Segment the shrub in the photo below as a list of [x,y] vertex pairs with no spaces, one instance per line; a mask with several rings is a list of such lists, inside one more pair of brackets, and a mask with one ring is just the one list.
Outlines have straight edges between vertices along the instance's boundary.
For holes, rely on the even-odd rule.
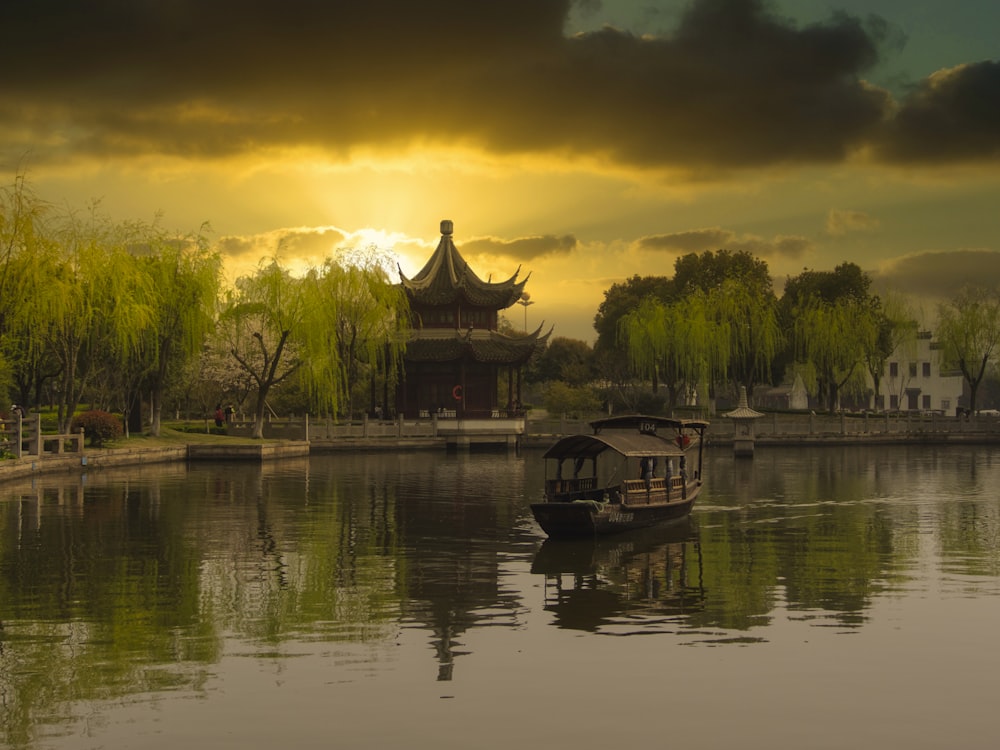
[[599,411],[602,404],[592,389],[585,387],[572,387],[561,381],[551,381],[546,387],[544,397],[546,409],[552,414],[565,414],[573,418]]
[[104,411],[92,410],[75,415],[71,425],[71,430],[75,432],[83,428],[85,437],[94,447],[101,447],[105,441],[123,436],[123,429],[121,419],[115,415]]

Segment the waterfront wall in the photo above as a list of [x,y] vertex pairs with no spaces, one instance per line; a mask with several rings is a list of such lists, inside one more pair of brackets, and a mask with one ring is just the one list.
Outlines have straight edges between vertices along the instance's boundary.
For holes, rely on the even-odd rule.
[[[752,428],[758,445],[778,444],[789,445],[822,442],[838,443],[853,442],[1000,442],[1000,418],[982,416],[952,417],[939,414],[897,413],[840,414],[784,413],[773,412],[753,421]],[[589,433],[591,419],[570,419],[563,417],[528,422],[527,434],[535,438]],[[713,445],[730,445],[736,436],[735,422],[723,416],[708,417],[710,424],[705,436],[706,443]]]
[[[193,444],[164,448],[85,448],[81,453],[52,453],[0,461],[0,481],[45,473],[84,471],[109,467],[198,460],[219,461],[241,460],[266,461],[325,452],[441,450],[458,445],[434,420],[404,420],[347,424],[323,423],[323,429],[311,430],[307,420],[286,420],[274,429],[287,439],[254,443],[226,443],[226,435],[218,435],[218,442]],[[769,446],[860,444],[979,444],[1000,443],[1000,417],[950,417],[938,414],[901,414],[833,415],[770,413],[752,423],[758,448]],[[494,442],[498,448],[546,447],[561,436],[590,433],[590,418],[551,418],[519,420],[523,426],[512,441],[507,434]],[[708,445],[731,446],[736,435],[733,421],[719,416],[712,419],[704,440]],[[309,435],[309,439],[295,438],[291,435]]]
[[[933,413],[828,414],[771,412],[753,422],[753,431],[759,444],[825,440],[840,442],[853,439],[925,442],[931,440],[965,439],[1000,440],[1000,418],[988,416],[957,417]],[[402,418],[394,420],[365,419],[347,422],[312,418],[272,419],[265,425],[264,438],[294,441],[307,441],[320,450],[335,450],[365,448],[438,446],[450,444],[443,437],[452,435],[462,419],[435,418]],[[605,415],[596,414],[580,418],[546,416],[534,419],[529,413],[527,419],[518,419],[505,431],[499,428],[506,420],[494,420],[498,427],[497,434],[514,434],[522,444],[538,443],[566,435],[591,433],[590,422]],[[706,442],[713,444],[730,444],[735,436],[735,422],[721,415],[707,417],[711,424],[706,433]],[[230,429],[229,434],[241,436],[249,433],[249,427],[240,425]]]

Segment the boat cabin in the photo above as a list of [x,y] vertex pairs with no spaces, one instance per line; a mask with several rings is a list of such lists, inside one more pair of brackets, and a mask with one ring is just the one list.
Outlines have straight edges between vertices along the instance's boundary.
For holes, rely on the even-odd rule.
[[[687,498],[689,484],[701,482],[701,439],[708,422],[657,417],[622,416],[592,422],[593,434],[571,436],[561,439],[544,454],[546,461],[545,495],[549,502],[572,502],[582,500],[630,505],[647,505]],[[699,451],[693,467],[688,462],[689,451],[695,448]]]

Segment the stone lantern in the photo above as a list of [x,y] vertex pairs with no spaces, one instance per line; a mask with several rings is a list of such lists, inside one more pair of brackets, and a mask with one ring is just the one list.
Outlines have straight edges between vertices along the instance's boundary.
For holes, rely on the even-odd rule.
[[766,415],[749,407],[745,385],[740,387],[740,400],[737,408],[722,415],[734,421],[734,432],[733,449],[735,457],[752,457],[754,453],[754,421]]

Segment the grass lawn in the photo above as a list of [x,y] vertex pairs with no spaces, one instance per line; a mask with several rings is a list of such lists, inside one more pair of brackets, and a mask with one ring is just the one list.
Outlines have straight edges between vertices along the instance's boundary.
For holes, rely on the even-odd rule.
[[153,437],[147,434],[135,435],[106,442],[103,448],[128,448],[133,449],[146,447],[150,448],[173,447],[191,444],[256,444],[272,442],[282,442],[277,440],[257,439],[201,432],[191,432],[181,430],[162,424],[160,437]]

